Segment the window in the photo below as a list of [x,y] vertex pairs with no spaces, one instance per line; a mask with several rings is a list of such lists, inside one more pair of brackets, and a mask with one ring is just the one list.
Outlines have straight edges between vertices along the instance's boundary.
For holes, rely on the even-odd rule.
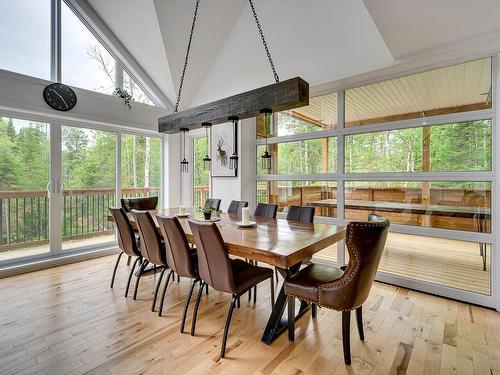
[[7,70],[44,79],[50,79],[50,30],[51,26],[50,11],[51,9],[50,0],[3,0],[1,6],[0,39],[0,69]]
[[466,122],[414,128],[353,135],[345,137],[345,154],[346,172],[423,172],[432,171],[436,172],[455,171],[491,171],[491,120],[479,120]]
[[[262,170],[260,157],[265,147],[263,119],[256,120],[256,202],[276,203],[283,214],[291,204],[314,206],[319,220],[344,225],[351,221],[366,221],[369,214],[376,213],[391,219],[391,229],[379,268],[382,281],[401,283],[401,278],[408,279],[413,286],[424,291],[432,290],[448,297],[457,298],[457,291],[464,300],[477,303],[480,298],[486,304],[493,305],[491,294],[491,261],[498,229],[491,225],[496,175],[493,166],[495,143],[493,132],[495,124],[492,103],[492,58],[485,58],[344,90],[344,101],[338,101],[336,92],[310,99],[310,106],[273,114],[272,138],[267,146],[273,161],[271,173]],[[336,244],[316,253],[316,257],[342,264],[349,254]],[[337,113],[345,112],[343,125],[337,125]],[[376,132],[368,125],[378,124]]]
[[161,176],[161,139],[127,134],[121,136],[121,175],[122,197],[155,196],[160,196]]
[[209,170],[204,170],[203,159],[208,153],[207,150],[207,138],[203,137],[193,139],[193,151],[194,155],[193,160],[193,184],[194,188],[193,195],[193,208],[204,207],[205,202],[209,196],[209,178],[210,180]]
[[62,3],[62,81],[66,84],[106,94],[112,94],[117,86],[115,82],[115,73],[116,65],[115,60],[106,49],[88,29],[64,2]]
[[[336,169],[337,159],[336,161],[337,147],[336,138],[326,138],[274,144],[268,144],[268,150],[272,157],[272,169],[271,174],[307,174],[334,173]],[[259,175],[266,174],[266,170],[262,169],[262,165],[260,157],[265,151],[265,145],[259,145],[257,148],[257,171]]]
[[123,71],[123,89],[127,91],[132,97],[134,101],[150,105],[155,105],[146,94],[140,87],[126,71]]
[[375,124],[400,120],[424,118],[431,116],[492,108],[491,58],[485,58],[399,78],[350,89],[345,92],[345,127],[351,127],[370,124]]

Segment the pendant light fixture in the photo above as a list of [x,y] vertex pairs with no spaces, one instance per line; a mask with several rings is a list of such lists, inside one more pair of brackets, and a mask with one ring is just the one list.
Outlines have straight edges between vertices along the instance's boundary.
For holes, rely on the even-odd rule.
[[[203,157],[203,162],[204,170],[210,170],[211,168],[211,157],[210,159],[211,153],[211,130],[212,124],[208,122],[205,122],[201,124],[203,125],[201,126],[205,128],[205,133],[207,141],[206,150],[206,154],[204,158]],[[210,131],[210,137],[209,134],[209,129]]]
[[272,165],[272,159],[271,155],[268,151],[268,145],[267,141],[268,137],[268,133],[271,129],[271,121],[272,109],[261,109],[260,113],[264,115],[265,140],[265,152],[261,156],[262,169],[268,174],[271,173]]
[[233,152],[229,159],[229,169],[238,169],[238,161],[239,159],[237,151],[238,146],[237,141],[237,127],[239,120],[239,118],[235,116],[232,116],[227,119],[233,123],[233,133],[234,135],[233,140],[234,138],[233,145]]
[[188,167],[189,163],[186,159],[185,149],[186,141],[186,133],[190,130],[186,128],[181,128],[180,130],[182,133],[181,145],[182,157],[180,164],[181,173],[186,174],[184,173],[188,173]]

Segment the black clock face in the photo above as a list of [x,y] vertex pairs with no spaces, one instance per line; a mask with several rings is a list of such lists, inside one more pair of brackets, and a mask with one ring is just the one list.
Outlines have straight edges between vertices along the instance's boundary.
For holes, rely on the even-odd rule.
[[49,106],[59,111],[68,111],[72,109],[76,104],[77,100],[76,95],[73,90],[69,87],[63,84],[55,83],[45,87],[43,94],[44,99]]

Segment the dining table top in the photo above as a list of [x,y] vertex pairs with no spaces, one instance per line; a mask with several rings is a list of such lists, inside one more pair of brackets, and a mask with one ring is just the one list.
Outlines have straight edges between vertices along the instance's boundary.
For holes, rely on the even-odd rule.
[[[272,265],[281,268],[288,268],[310,257],[319,251],[345,238],[345,227],[321,223],[304,223],[282,219],[275,219],[256,216],[249,219],[257,223],[252,227],[244,228],[237,226],[242,217],[237,214],[221,213],[219,221],[215,222],[219,229],[230,254]],[[189,242],[194,244],[194,241],[188,219],[204,221],[202,213],[197,213],[192,209],[185,208],[185,213],[192,213],[187,217],[178,217]],[[157,226],[156,215],[173,216],[179,213],[178,208],[150,210]],[[127,213],[133,227],[137,228],[132,213]],[[108,220],[113,221],[112,215],[108,215]]]

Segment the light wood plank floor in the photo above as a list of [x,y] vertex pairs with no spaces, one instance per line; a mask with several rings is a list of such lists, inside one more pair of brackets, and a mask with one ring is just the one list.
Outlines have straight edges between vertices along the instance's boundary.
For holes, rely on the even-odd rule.
[[220,360],[218,356],[229,296],[212,291],[202,299],[196,337],[179,333],[179,320],[189,281],[175,282],[168,293],[163,318],[150,311],[154,276],[144,277],[137,302],[123,296],[128,267],[123,263],[119,268],[114,290],[109,289],[109,281],[115,256],[73,264],[0,280],[0,370],[1,374],[134,374],[333,374],[405,374],[500,374],[500,315],[494,311],[379,283],[375,284],[365,307],[365,343],[359,340],[353,323],[352,330],[353,365],[350,369],[343,364],[340,313],[320,308],[317,319],[312,319],[309,312],[297,322],[295,343],[289,343],[283,335],[269,347],[261,343],[260,336],[270,311],[268,283],[259,289],[257,306],[244,300],[240,309],[235,310],[228,343],[227,358]]

